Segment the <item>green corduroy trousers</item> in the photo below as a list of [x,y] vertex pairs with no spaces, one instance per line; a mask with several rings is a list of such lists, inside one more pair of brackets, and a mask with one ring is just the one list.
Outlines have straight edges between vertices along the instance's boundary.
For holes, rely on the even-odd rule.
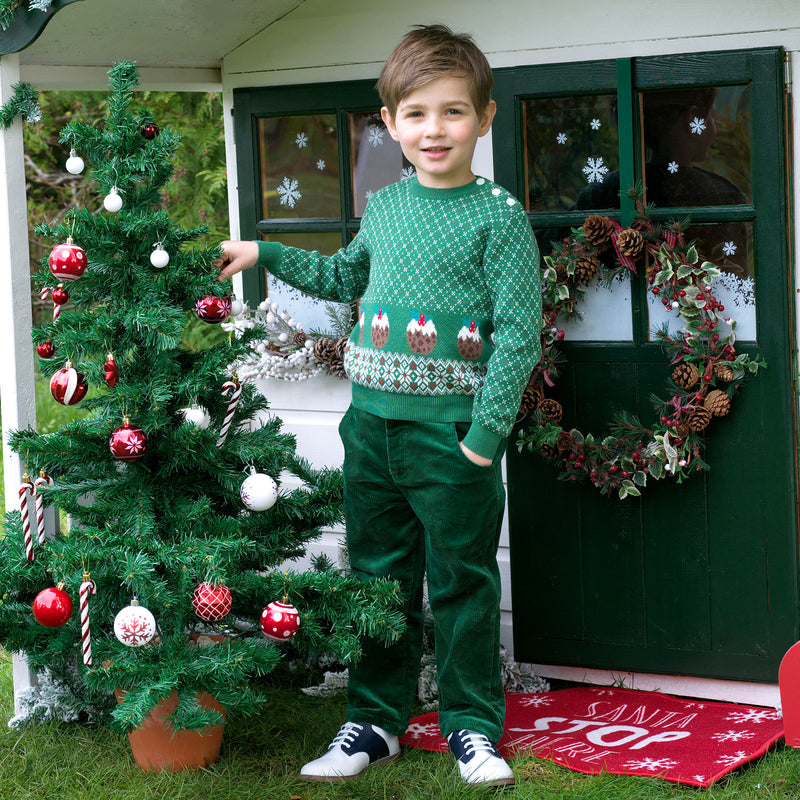
[[503,733],[505,702],[499,663],[500,602],[501,586],[496,557],[505,501],[500,464],[502,447],[492,466],[476,466],[462,453],[459,444],[470,423],[434,423],[385,419],[351,407],[338,428],[346,451],[344,460],[346,538],[351,568],[362,578],[395,578],[404,589],[407,630],[397,643],[387,646],[372,638],[364,641],[362,658],[349,668],[348,721],[373,723],[398,736],[406,731],[419,674],[423,628],[423,583],[427,572],[428,597],[434,618],[439,697],[439,727],[446,738],[453,730],[468,729],[484,734],[495,744]]

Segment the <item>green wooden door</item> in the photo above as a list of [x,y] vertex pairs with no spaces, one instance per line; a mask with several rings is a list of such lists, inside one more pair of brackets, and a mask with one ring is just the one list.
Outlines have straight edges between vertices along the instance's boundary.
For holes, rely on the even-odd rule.
[[[673,480],[650,481],[640,498],[606,498],[594,488],[559,481],[553,467],[538,456],[509,449],[508,468],[515,658],[527,662],[776,682],[780,658],[798,638],[798,551],[793,289],[790,259],[783,57],[778,49],[673,56],[501,70],[496,73],[499,113],[493,130],[497,181],[524,198],[541,246],[581,223],[590,209],[629,224],[632,210],[618,195],[637,180],[646,185],[655,218],[692,219],[693,232],[709,260],[724,264],[740,335],[736,348],[764,358],[769,364],[735,399],[732,414],[715,422],[705,447],[710,470],[679,485]],[[566,412],[561,425],[601,434],[615,412],[626,409],[647,423],[652,421],[651,393],[663,394],[670,368],[651,331],[664,315],[640,278],[593,299],[583,327],[570,332],[562,349],[568,360],[554,390]],[[688,120],[665,137],[681,103],[693,104]],[[677,153],[679,139],[694,150],[662,158],[666,139]]]

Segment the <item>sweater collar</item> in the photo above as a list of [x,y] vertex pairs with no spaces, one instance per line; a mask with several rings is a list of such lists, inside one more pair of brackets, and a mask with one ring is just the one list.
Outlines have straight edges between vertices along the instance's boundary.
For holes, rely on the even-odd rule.
[[477,192],[481,183],[486,183],[485,179],[479,177],[462,186],[451,188],[437,188],[427,187],[420,184],[416,176],[414,176],[408,179],[409,192],[411,196],[420,198],[440,200],[457,198],[469,195]]

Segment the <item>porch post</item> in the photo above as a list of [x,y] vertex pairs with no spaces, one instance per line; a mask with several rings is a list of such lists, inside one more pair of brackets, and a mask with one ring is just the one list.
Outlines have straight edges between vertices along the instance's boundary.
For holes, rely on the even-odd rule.
[[[19,501],[18,491],[24,467],[18,455],[10,450],[7,439],[9,431],[36,426],[33,350],[31,340],[32,314],[30,296],[29,253],[22,129],[22,122],[18,118],[8,130],[0,130],[0,340],[3,344],[0,350],[0,399],[2,406],[4,485],[5,506],[8,511],[17,508]],[[4,104],[13,96],[12,88],[20,79],[18,53],[0,56],[0,104]],[[16,714],[20,711],[17,700],[19,693],[36,682],[22,655],[14,654],[14,685]]]

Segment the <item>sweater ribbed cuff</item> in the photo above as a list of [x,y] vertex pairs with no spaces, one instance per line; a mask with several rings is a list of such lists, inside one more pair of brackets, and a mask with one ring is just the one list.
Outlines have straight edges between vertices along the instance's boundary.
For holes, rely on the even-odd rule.
[[478,424],[473,422],[462,443],[467,448],[480,456],[494,460],[500,448],[504,443],[505,439],[484,428]]
[[258,246],[258,255],[257,266],[268,268],[277,266],[280,262],[282,258],[282,252],[283,246],[279,243],[260,240],[256,242]]

